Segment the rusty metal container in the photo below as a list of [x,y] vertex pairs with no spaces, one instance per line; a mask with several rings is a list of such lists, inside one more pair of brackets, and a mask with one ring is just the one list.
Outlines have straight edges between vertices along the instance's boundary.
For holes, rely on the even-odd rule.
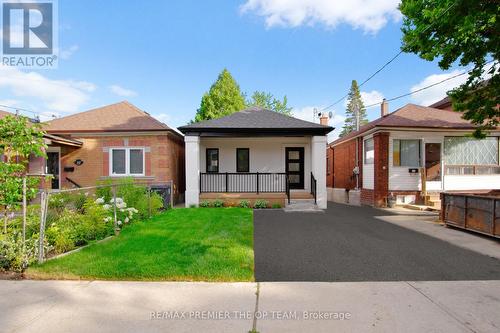
[[457,193],[441,193],[441,199],[442,209],[441,216],[444,223],[448,225],[500,238],[500,196],[496,193],[485,194]]

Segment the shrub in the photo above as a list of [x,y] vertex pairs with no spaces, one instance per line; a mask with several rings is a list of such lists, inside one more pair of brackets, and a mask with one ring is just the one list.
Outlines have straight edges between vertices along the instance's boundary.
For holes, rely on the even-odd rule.
[[195,208],[198,207],[194,204],[191,204],[190,203],[189,208]]
[[261,199],[259,199],[255,201],[254,206],[255,209],[264,209],[268,207],[269,206],[269,202],[265,200]]
[[[24,271],[25,268],[36,261],[38,256],[38,234],[34,234],[29,238],[27,238],[23,248],[22,239],[22,233],[14,233],[12,234],[0,235],[0,270],[10,270],[20,272]],[[46,241],[44,243],[45,251],[51,250]]]
[[71,237],[70,231],[68,230],[63,231],[65,232],[59,232],[55,234],[54,245],[54,250],[56,254],[59,254],[67,252],[74,249],[75,247],[75,242]]
[[277,203],[273,203],[275,204],[272,204],[272,208],[274,209],[278,209],[282,208],[281,204]]
[[250,208],[250,202],[247,200],[242,200],[240,201],[238,206],[241,208]]
[[[127,203],[128,207],[135,207],[138,211],[138,217],[142,219],[148,218],[151,211],[151,215],[156,215],[163,207],[163,198],[157,193],[153,191],[149,194],[149,189],[145,186],[135,184],[133,178],[129,177],[118,180],[116,188],[116,195],[121,198]],[[100,183],[103,187],[97,189],[96,196],[103,199],[107,203],[113,199],[112,186],[112,181],[108,180]]]
[[199,205],[199,207],[206,208],[210,207],[210,202],[208,201],[201,201]]
[[220,200],[221,199],[217,199],[212,202],[212,206],[215,208],[219,208],[224,207],[224,201]]

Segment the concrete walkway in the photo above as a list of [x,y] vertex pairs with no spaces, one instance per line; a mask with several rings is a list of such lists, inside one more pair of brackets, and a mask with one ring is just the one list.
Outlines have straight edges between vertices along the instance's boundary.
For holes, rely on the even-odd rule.
[[325,283],[290,282],[282,283],[209,283],[49,281],[0,281],[0,332],[46,332],[50,333],[87,332],[248,332],[254,328],[259,332],[464,332],[498,332],[500,325],[500,281],[383,282],[347,282]]

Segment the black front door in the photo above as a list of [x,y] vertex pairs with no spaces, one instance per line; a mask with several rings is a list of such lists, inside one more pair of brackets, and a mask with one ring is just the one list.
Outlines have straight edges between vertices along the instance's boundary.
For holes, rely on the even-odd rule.
[[52,189],[59,189],[59,153],[57,152],[47,152],[47,162],[46,173],[49,174],[53,175],[51,182]]
[[290,184],[290,189],[304,189],[304,147],[287,147],[286,150],[286,156],[285,160],[286,166],[286,172],[289,178]]

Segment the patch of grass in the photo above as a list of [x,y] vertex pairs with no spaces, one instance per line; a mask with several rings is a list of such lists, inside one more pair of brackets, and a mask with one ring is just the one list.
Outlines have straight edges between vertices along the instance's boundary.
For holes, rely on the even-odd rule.
[[251,209],[235,208],[218,208],[212,209],[190,208],[188,209],[173,209],[144,222],[135,222],[123,229],[120,235],[105,242],[94,244],[78,252],[31,267],[26,272],[27,278],[54,279],[92,279],[115,280],[160,280],[183,281],[254,281],[253,226],[253,214]]

